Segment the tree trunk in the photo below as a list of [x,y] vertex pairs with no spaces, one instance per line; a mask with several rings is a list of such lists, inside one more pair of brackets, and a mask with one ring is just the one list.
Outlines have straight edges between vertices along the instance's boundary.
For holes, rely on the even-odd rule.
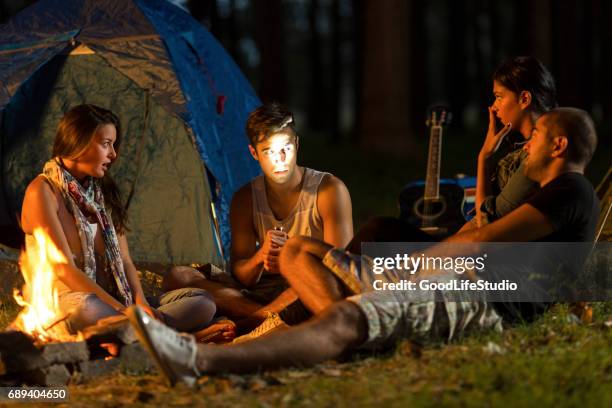
[[449,46],[450,60],[446,65],[446,77],[450,79],[448,83],[449,87],[448,93],[450,102],[450,107],[453,114],[453,126],[458,129],[463,128],[463,112],[468,101],[469,93],[467,87],[468,83],[467,79],[466,64],[466,34],[467,8],[465,0],[456,0],[451,2],[450,11],[448,18],[449,20],[450,48]]
[[[429,100],[428,89],[429,75],[426,62],[427,58],[427,45],[429,40],[425,26],[426,13],[425,0],[417,0],[412,3],[410,15],[410,52],[411,60],[415,62],[411,64],[410,73],[410,121],[418,138],[422,137],[425,131],[425,122]],[[427,139],[423,138],[420,144],[427,146]]]
[[523,8],[519,9],[519,15],[526,16],[527,20],[526,31],[527,35],[523,42],[529,45],[528,54],[532,55],[539,59],[544,65],[550,68],[552,61],[552,29],[551,25],[552,15],[551,0],[523,0],[522,4]]
[[218,15],[215,0],[188,0],[186,5],[192,16],[197,20],[201,22],[206,26],[208,30],[212,32],[217,25],[218,21]]
[[331,5],[332,36],[331,40],[332,48],[331,73],[330,96],[330,141],[334,142],[338,142],[341,138],[340,119],[342,99],[341,100],[342,84],[341,80],[342,72],[341,49],[342,42],[341,27],[342,22],[340,17],[339,6],[339,0],[332,0]]
[[241,36],[238,27],[236,23],[236,13],[235,0],[230,0],[229,3],[230,13],[227,19],[227,29],[229,41],[228,42],[228,51],[232,56],[237,64],[241,67],[243,67],[243,63],[239,48],[239,41]]
[[410,36],[409,26],[410,16],[410,4],[403,0],[365,1],[365,16],[364,49],[361,109],[361,142],[364,147],[385,152],[404,153],[412,151],[413,141],[410,134],[410,112],[409,81],[411,68],[409,62],[409,52]]
[[284,32],[283,27],[284,23],[282,1],[280,0],[266,0],[265,5],[257,3],[252,5],[254,11],[256,24],[255,37],[260,55],[259,83],[258,92],[263,101],[276,101],[282,103],[287,103],[287,88],[286,67],[284,47]]
[[582,30],[584,22],[579,0],[567,0],[561,4],[557,2],[553,3],[553,17],[554,25],[553,29],[556,42],[554,49],[554,58],[557,75],[557,84],[559,104],[567,106],[584,106],[582,83],[584,78],[579,76],[582,70],[584,55],[578,51],[583,49],[583,41]]
[[612,130],[612,123],[609,122],[612,115],[612,98],[607,94],[612,87],[612,79],[609,73],[612,72],[612,53],[609,52],[609,45],[612,38],[612,24],[609,23],[612,21],[612,2],[605,0],[596,0],[596,15],[600,15],[600,27],[598,39],[598,51],[599,55],[598,62],[598,71],[594,78],[598,99],[601,105],[602,110],[601,112],[602,118],[606,118],[607,128],[601,130],[605,132]]
[[309,66],[311,84],[308,90],[308,127],[314,130],[320,131],[326,128],[329,111],[329,96],[327,84],[325,80],[322,56],[322,46],[321,37],[317,25],[318,16],[320,11],[320,5],[319,0],[311,0],[308,9],[308,16],[310,32],[309,41]]
[[362,109],[363,89],[362,91],[363,79],[364,53],[363,48],[365,41],[365,0],[352,0],[352,32],[351,32],[353,52],[353,60],[352,69],[353,73],[352,84],[352,106],[353,126],[350,138],[354,141],[358,141],[362,134]]

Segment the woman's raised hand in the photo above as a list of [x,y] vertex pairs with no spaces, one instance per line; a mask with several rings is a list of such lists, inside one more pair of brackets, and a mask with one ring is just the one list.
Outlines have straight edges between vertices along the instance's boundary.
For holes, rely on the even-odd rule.
[[495,123],[495,116],[491,107],[488,107],[489,117],[489,124],[488,129],[485,140],[481,149],[479,157],[483,159],[487,159],[495,153],[498,149],[505,136],[508,134],[512,127],[511,122],[509,122],[498,132],[496,132]]

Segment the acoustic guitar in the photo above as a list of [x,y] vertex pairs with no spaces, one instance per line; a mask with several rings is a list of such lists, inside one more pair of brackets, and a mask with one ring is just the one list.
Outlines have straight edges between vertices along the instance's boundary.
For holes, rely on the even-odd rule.
[[402,190],[399,196],[400,218],[436,237],[443,238],[456,232],[470,217],[469,213],[473,207],[475,178],[440,179],[442,135],[444,127],[450,123],[451,115],[444,107],[436,107],[431,109],[427,123],[430,130],[429,135],[429,148],[425,182],[418,181],[407,184]]

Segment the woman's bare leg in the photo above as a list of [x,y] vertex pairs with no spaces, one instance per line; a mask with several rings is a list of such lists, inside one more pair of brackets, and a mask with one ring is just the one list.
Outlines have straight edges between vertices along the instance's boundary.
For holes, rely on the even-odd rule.
[[185,266],[177,266],[170,269],[164,278],[162,287],[166,291],[188,287],[195,287],[203,289],[207,291],[212,295],[218,310],[222,313],[235,318],[247,317],[256,314],[263,306],[248,299],[238,290],[207,279],[197,270],[193,268]]

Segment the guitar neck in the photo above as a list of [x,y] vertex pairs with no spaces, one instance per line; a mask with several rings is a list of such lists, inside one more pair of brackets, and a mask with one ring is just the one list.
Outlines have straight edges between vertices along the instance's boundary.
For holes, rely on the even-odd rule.
[[428,160],[424,194],[424,200],[428,200],[439,199],[440,162],[441,158],[442,126],[432,126],[430,131]]

